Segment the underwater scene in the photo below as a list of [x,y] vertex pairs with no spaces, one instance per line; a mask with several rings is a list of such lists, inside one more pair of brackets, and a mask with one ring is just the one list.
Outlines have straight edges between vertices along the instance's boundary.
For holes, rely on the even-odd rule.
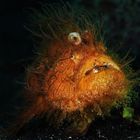
[[0,121],[0,140],[140,140],[140,38],[140,1],[138,0],[56,0],[12,0],[2,0],[0,3],[0,15],[1,19],[0,24],[1,46],[0,57]]

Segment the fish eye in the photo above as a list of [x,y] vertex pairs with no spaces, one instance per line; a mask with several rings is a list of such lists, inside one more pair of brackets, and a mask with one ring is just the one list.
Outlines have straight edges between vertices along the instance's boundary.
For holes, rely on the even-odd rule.
[[81,37],[79,33],[77,32],[71,32],[70,34],[69,32],[68,39],[69,41],[75,45],[79,45],[81,42]]

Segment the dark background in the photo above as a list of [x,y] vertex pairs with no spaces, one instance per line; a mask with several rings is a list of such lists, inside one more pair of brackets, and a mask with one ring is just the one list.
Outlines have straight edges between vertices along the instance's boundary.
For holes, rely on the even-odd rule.
[[[51,3],[55,2],[59,3],[58,0],[23,0],[1,0],[0,3],[0,128],[5,124],[4,119],[10,119],[8,115],[13,113],[18,103],[18,105],[22,104],[22,100],[20,96],[20,92],[24,84],[25,69],[29,65],[32,60],[30,59],[34,54],[34,44],[29,34],[31,34],[23,27],[28,21],[28,8],[34,8],[38,9],[41,7],[40,3]],[[107,47],[111,46],[118,47],[121,43],[122,49],[122,54],[130,49],[130,56],[135,58],[134,62],[131,64],[134,70],[140,70],[140,62],[139,64],[140,57],[140,0],[73,0],[69,1],[72,5],[77,7],[82,6],[86,8],[90,12],[94,14],[98,13],[103,20],[104,37]],[[106,122],[101,122],[104,124],[105,128],[108,127],[112,130],[105,131],[101,129],[102,125],[97,123],[97,128],[93,128],[97,130],[99,129],[106,137],[111,139],[114,135],[118,135],[119,138],[115,139],[121,139],[115,130],[112,129],[112,126],[116,129],[120,129],[123,133],[124,137],[128,136],[129,130],[132,134],[132,139],[140,138],[140,132],[134,127],[134,131],[128,128],[128,125],[122,122],[122,127],[112,125],[116,125],[113,121],[109,126],[107,126]],[[92,132],[97,136],[98,140],[99,136],[96,132]],[[93,136],[89,131],[89,133],[91,136],[89,139]],[[112,133],[111,137],[108,133]],[[123,130],[126,129],[126,132]]]

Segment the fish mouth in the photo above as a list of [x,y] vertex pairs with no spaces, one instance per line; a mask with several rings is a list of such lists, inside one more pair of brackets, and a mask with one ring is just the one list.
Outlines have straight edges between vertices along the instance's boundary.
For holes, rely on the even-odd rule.
[[118,71],[121,71],[119,67],[115,62],[111,61],[109,63],[105,63],[102,65],[94,65],[93,68],[90,69],[85,72],[85,75],[89,75],[91,72],[96,73],[98,73],[105,70],[114,69]]

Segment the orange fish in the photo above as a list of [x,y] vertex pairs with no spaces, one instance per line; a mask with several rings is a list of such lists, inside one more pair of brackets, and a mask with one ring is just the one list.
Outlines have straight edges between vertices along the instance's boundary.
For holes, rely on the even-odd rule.
[[41,17],[38,13],[36,25],[34,25],[35,31],[31,31],[34,35],[39,37],[38,44],[43,49],[40,49],[39,54],[27,71],[26,81],[27,85],[25,88],[26,99],[30,102],[28,106],[20,115],[17,120],[15,131],[19,130],[34,117],[46,117],[46,125],[48,125],[57,128],[62,127],[65,121],[69,124],[64,129],[67,134],[76,135],[80,135],[85,133],[92,122],[99,116],[103,116],[109,113],[113,106],[124,100],[128,93],[129,81],[120,65],[109,56],[106,48],[103,42],[97,39],[96,32],[94,27],[89,20],[88,16],[83,16],[84,11],[79,14],[65,5],[60,8],[53,7],[47,8],[42,10]]

